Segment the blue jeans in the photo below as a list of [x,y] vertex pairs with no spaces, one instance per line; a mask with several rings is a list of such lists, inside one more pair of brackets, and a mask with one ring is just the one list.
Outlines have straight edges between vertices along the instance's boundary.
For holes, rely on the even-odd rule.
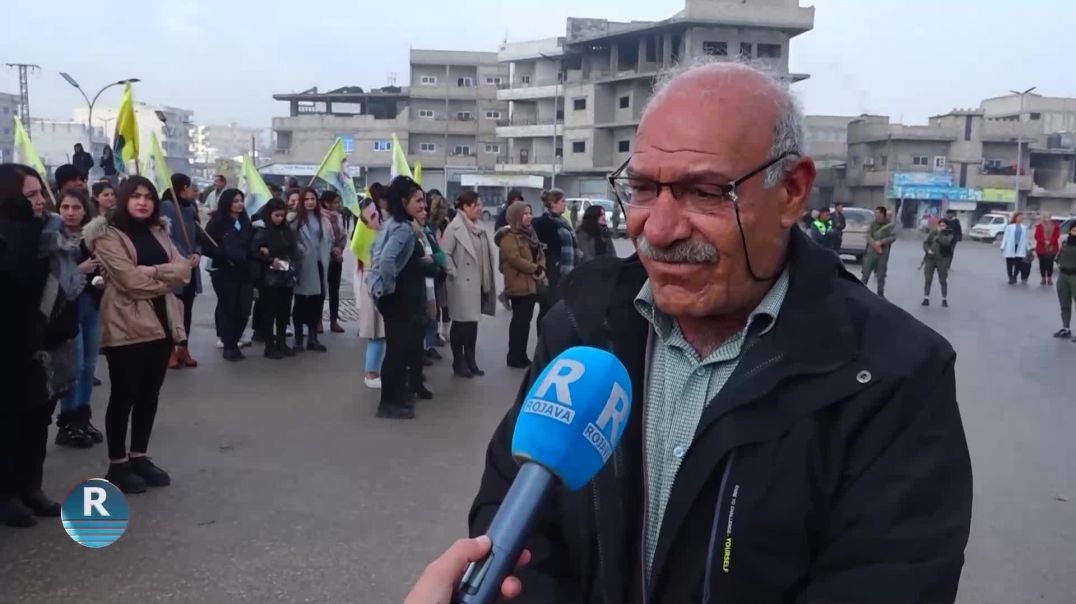
[[367,340],[367,344],[365,358],[365,371],[368,373],[378,373],[380,372],[385,353],[386,340],[383,338],[372,338]]
[[70,412],[89,405],[92,394],[96,363],[100,347],[100,334],[99,311],[89,292],[84,292],[77,298],[79,333],[75,338],[77,383],[61,400],[61,412]]
[[435,320],[430,320],[426,328],[424,334],[424,351],[433,348],[436,344],[438,323]]

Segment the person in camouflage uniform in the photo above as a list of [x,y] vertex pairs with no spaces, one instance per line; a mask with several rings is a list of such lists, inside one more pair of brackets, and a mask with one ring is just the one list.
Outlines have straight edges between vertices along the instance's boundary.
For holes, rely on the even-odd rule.
[[953,255],[953,249],[955,245],[955,234],[949,230],[948,225],[944,220],[939,220],[934,224],[923,243],[923,247],[925,254],[923,261],[924,279],[924,298],[921,306],[930,306],[930,292],[935,272],[937,273],[942,296],[942,307],[948,307],[947,296],[947,278]]
[[879,296],[884,297],[884,288],[890,249],[896,238],[895,226],[888,219],[888,209],[883,206],[878,206],[875,210],[875,221],[869,226],[867,251],[862,264],[863,270],[861,280],[867,285],[872,274],[876,274],[877,292]]

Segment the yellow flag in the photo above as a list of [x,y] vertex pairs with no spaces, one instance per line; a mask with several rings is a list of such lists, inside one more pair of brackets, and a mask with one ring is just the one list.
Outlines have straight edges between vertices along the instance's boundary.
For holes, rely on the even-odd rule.
[[145,173],[146,177],[153,182],[158,190],[158,194],[163,197],[166,190],[171,188],[171,174],[155,132],[151,132],[151,147],[145,163],[146,168]]
[[352,178],[349,173],[347,162],[347,156],[343,148],[343,141],[338,137],[330,148],[315,174],[315,178],[320,178],[333,188],[341,195],[344,206],[357,216],[359,212],[359,206],[357,192]]
[[48,175],[46,171],[43,163],[33,146],[31,141],[18,116],[14,116],[14,139],[15,149],[17,153],[16,161],[29,166],[36,170],[42,179],[48,179]]
[[394,132],[391,138],[393,159],[390,171],[390,178],[394,178],[400,175],[414,178],[410,168],[407,163],[406,154],[401,146],[397,136]]
[[117,117],[113,148],[116,167],[118,171],[125,174],[130,173],[128,162],[135,161],[137,166],[137,160],[139,153],[139,140],[138,131],[134,108],[131,85],[128,81],[125,86]]
[[271,198],[271,192],[258,172],[251,160],[249,155],[244,155],[242,162],[242,167],[241,178],[244,182],[245,198],[245,205],[248,216],[255,216],[261,209]]
[[413,178],[417,184],[421,186],[422,182],[422,166],[420,162],[416,162],[415,166],[413,170]]

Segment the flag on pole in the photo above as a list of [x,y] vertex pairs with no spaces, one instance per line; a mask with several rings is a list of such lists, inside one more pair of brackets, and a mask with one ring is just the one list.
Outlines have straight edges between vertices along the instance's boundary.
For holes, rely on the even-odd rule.
[[[150,143],[150,148],[145,162],[146,170],[146,177],[153,182],[157,189],[159,196],[164,197],[165,191],[171,188],[171,174],[155,132],[151,132]],[[176,196],[174,192],[173,197]]]
[[356,217],[360,213],[358,196],[353,180],[348,171],[347,156],[344,151],[342,139],[338,137],[330,148],[315,174],[315,179],[320,178],[340,194],[344,204]]
[[117,116],[115,134],[113,142],[113,156],[116,169],[120,174],[129,174],[127,162],[134,161],[137,169],[137,160],[139,153],[139,140],[137,124],[134,110],[131,83],[127,82],[125,86]]
[[243,156],[240,179],[241,183],[240,188],[245,191],[245,206],[247,214],[253,218],[272,197],[270,191],[248,155]]
[[417,184],[421,186],[422,182],[422,166],[420,162],[416,162],[413,171],[413,178]]
[[369,268],[372,262],[371,257],[372,244],[373,244],[378,232],[368,227],[363,221],[358,219],[350,245],[350,249],[355,256],[362,264],[365,269]]
[[18,116],[14,116],[14,142],[16,154],[16,161],[23,164],[31,167],[37,171],[42,179],[48,179],[48,175],[46,171],[43,163],[33,146],[31,141]]
[[394,178],[402,175],[414,178],[410,168],[408,165],[405,153],[401,146],[397,136],[394,132],[391,139],[393,159],[390,171],[390,178]]

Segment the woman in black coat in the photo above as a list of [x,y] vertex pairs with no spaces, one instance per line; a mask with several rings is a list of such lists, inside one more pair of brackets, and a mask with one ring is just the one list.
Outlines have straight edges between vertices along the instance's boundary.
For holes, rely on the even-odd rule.
[[295,356],[295,350],[287,345],[286,334],[296,279],[296,258],[297,250],[296,235],[286,221],[286,204],[282,199],[274,198],[269,201],[260,212],[264,226],[255,230],[253,241],[254,257],[263,267],[258,283],[262,309],[261,324],[255,327],[265,335],[265,357],[272,359],[281,359],[287,356]]
[[254,286],[252,248],[253,228],[245,209],[243,193],[236,189],[227,189],[220,194],[218,207],[206,228],[206,232],[219,246],[212,257],[214,269],[210,274],[217,300],[215,315],[216,325],[224,345],[223,358],[229,361],[239,361],[245,358],[239,350],[239,343],[250,315]]

